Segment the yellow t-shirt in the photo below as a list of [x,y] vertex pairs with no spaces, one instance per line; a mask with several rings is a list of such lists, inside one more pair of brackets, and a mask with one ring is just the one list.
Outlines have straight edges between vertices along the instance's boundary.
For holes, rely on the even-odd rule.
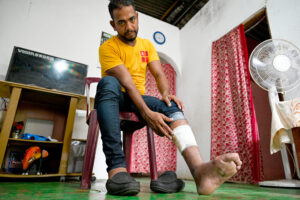
[[[148,40],[137,37],[136,39],[136,43],[134,47],[124,43],[117,36],[113,36],[113,37],[101,45],[99,49],[99,56],[101,67],[101,73],[103,77],[108,75],[106,71],[116,66],[123,64],[125,65],[131,75],[134,82],[137,88],[143,96],[145,94],[145,90],[146,74],[147,64],[151,62],[159,59],[158,55],[152,43]],[[124,88],[121,89],[125,92]]]

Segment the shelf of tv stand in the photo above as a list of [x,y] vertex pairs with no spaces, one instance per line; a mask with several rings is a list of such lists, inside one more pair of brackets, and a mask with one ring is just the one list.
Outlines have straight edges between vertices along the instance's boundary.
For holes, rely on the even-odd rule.
[[23,145],[25,143],[30,144],[28,143],[37,145],[39,144],[43,144],[58,145],[62,145],[63,143],[63,142],[47,141],[43,141],[29,140],[21,139],[9,138],[8,141],[9,139],[9,144],[19,145],[17,144]]
[[[82,176],[82,173],[74,173],[60,174],[56,173],[50,174],[34,175],[30,175],[14,174],[1,174],[0,172],[0,177],[5,178],[44,178],[61,177],[77,177]],[[91,174],[94,175],[94,174],[95,173]]]
[[0,177],[5,178],[44,178],[57,177],[61,177],[66,176],[66,174],[62,174],[54,173],[55,174],[50,174],[34,175],[30,175],[14,174],[0,174]]

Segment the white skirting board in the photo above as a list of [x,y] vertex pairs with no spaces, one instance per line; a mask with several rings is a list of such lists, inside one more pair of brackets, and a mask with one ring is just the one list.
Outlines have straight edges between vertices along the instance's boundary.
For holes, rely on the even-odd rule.
[[291,188],[300,188],[300,180],[290,179],[292,180],[287,179],[283,179],[281,180],[267,181],[259,182],[259,186],[274,187]]

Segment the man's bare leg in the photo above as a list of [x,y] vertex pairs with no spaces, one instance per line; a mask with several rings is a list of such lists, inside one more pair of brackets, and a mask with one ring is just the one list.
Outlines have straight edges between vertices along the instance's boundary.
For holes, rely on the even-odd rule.
[[[218,157],[214,160],[208,162],[204,162],[201,157],[200,152],[197,146],[190,146],[183,151],[182,154],[191,172],[196,184],[198,194],[203,194],[205,195],[210,194],[216,190],[219,186],[235,174],[241,167],[242,163],[238,155],[239,154],[234,153],[224,154]],[[172,129],[173,129],[181,125],[187,124],[187,120],[179,120],[170,125]]]

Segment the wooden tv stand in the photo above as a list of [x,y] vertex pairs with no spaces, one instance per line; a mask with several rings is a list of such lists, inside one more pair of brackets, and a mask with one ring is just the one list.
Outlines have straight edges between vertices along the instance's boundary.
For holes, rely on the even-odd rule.
[[[3,81],[0,81],[0,96],[6,98],[10,99],[5,117],[1,128],[0,139],[0,177],[11,178],[20,178],[53,177],[57,176],[63,177],[73,175],[71,174],[67,174],[67,168],[71,141],[76,109],[84,110],[86,105],[86,97],[82,95],[42,88],[40,87]],[[47,173],[40,175],[26,175],[6,173],[5,169],[8,155],[8,151],[16,149],[20,151],[24,151],[31,146],[39,146],[43,149],[46,149],[49,153],[47,168]],[[23,121],[25,127],[27,118],[32,118],[42,120],[49,120],[53,121],[53,131],[51,137],[58,140],[58,142],[46,141],[25,140],[21,139],[12,139],[11,134],[12,126],[14,121]]]

